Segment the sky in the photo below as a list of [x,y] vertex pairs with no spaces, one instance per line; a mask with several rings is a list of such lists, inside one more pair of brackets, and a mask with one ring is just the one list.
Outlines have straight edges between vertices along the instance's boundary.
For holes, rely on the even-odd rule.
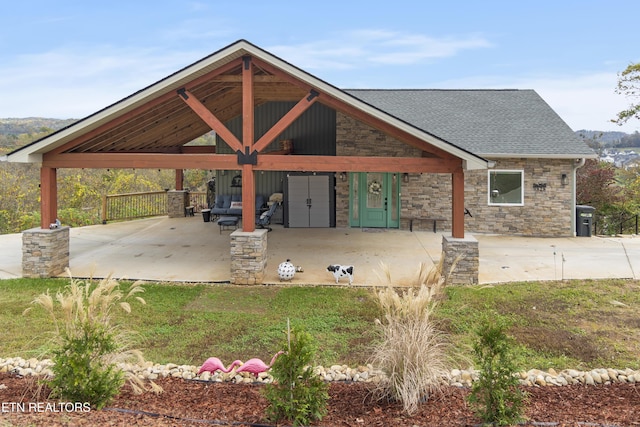
[[358,0],[290,1],[125,0],[93,1],[10,0],[3,2],[0,30],[0,118],[38,117],[79,119],[90,115],[242,38],[338,88],[417,89],[535,89],[573,130],[640,132],[640,120],[632,120],[622,127],[609,121],[630,104],[640,102],[615,93],[619,73],[630,64],[640,62],[639,26],[640,0],[461,0],[448,2],[425,0],[362,1]]

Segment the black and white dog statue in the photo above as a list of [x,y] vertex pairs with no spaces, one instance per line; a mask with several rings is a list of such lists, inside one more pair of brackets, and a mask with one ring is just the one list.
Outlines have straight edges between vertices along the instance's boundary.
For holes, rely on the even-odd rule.
[[339,280],[344,277],[349,277],[349,284],[353,284],[353,279],[354,267],[351,265],[347,266],[339,265],[331,265],[327,267],[327,270],[333,274],[336,280],[336,284],[338,284]]

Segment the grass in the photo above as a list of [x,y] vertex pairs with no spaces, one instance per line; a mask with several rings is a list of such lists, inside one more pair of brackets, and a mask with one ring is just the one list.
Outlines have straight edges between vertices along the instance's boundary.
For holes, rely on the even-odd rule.
[[[356,366],[367,362],[371,354],[371,346],[376,338],[374,321],[381,313],[375,302],[372,290],[357,288],[270,286],[191,285],[146,284],[144,296],[147,304],[136,308],[131,314],[114,314],[115,319],[124,321],[127,328],[138,333],[134,346],[143,350],[146,359],[156,362],[200,365],[207,357],[216,356],[224,361],[257,357],[269,360],[277,348],[289,317],[293,325],[300,325],[313,336],[318,345],[316,363],[324,365],[341,364]],[[604,367],[640,369],[640,281],[618,280],[560,282],[522,282],[491,286],[468,286],[448,287],[433,316],[440,328],[449,334],[457,352],[471,359],[476,325],[486,316],[507,321],[507,333],[516,340],[515,362],[519,369],[591,369]],[[69,284],[69,279],[12,279],[0,281],[0,357],[48,357],[50,332],[54,329],[49,317],[35,311],[26,316],[21,314],[38,295],[50,289],[51,294]]]

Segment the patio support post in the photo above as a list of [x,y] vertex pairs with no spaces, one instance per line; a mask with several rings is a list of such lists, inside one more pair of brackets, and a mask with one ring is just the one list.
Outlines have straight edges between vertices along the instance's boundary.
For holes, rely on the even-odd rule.
[[236,230],[230,234],[231,244],[231,283],[238,285],[260,285],[264,284],[265,273],[267,262],[267,229],[259,229],[251,232]]
[[41,212],[41,221],[40,228],[49,230],[50,224],[55,223],[57,216],[57,169],[43,166],[40,171]]
[[464,238],[465,234],[464,229],[464,171],[461,166],[452,173],[452,236],[455,238]]
[[169,218],[177,218],[186,216],[186,207],[190,205],[189,201],[190,197],[189,192],[182,190],[171,190],[167,192],[167,214]]
[[64,272],[69,265],[70,258],[69,243],[69,233],[70,229],[67,225],[62,227],[48,229],[35,228],[23,231],[22,234],[22,276],[26,278],[43,278],[54,277]]
[[183,190],[183,187],[184,173],[183,169],[176,169],[175,172],[175,190]]
[[470,235],[463,238],[458,238],[442,235],[442,271],[447,273],[446,282],[449,285],[456,285],[479,284],[479,247],[477,239]]
[[22,236],[22,273],[23,277],[43,278],[55,276],[63,272],[69,265],[69,227],[61,227],[56,224],[57,212],[57,168],[42,166],[40,172],[41,210],[41,227],[23,231]]
[[254,144],[254,99],[253,76],[253,67],[250,55],[243,57],[242,76],[242,87],[243,85],[242,97],[243,135],[242,140],[244,153],[238,153],[238,158],[239,162],[242,166],[242,229],[245,232],[253,232],[255,229],[255,180],[253,166],[253,160],[257,161],[257,153],[254,153],[253,142]]
[[479,273],[479,252],[478,241],[471,235],[465,235],[464,228],[464,171],[461,165],[452,172],[452,236],[443,235],[442,244],[443,272],[450,273],[446,280],[448,284],[477,284]]

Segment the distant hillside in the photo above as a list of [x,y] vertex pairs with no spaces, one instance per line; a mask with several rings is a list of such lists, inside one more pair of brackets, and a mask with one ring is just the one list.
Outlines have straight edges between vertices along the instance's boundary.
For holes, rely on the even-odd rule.
[[[57,119],[49,118],[30,117],[26,118],[0,118],[0,154],[4,154],[12,151],[70,125],[76,122],[78,119]],[[215,145],[216,139],[215,132],[211,131],[190,142],[189,145]]]
[[62,119],[44,118],[30,117],[28,118],[0,118],[0,135],[8,135],[31,134],[40,133],[46,130],[51,130],[56,131],[77,121],[77,119]]
[[580,130],[574,132],[575,134],[585,139],[597,141],[604,145],[613,145],[621,141],[623,137],[628,136],[628,134],[624,132],[612,131],[581,130]]

